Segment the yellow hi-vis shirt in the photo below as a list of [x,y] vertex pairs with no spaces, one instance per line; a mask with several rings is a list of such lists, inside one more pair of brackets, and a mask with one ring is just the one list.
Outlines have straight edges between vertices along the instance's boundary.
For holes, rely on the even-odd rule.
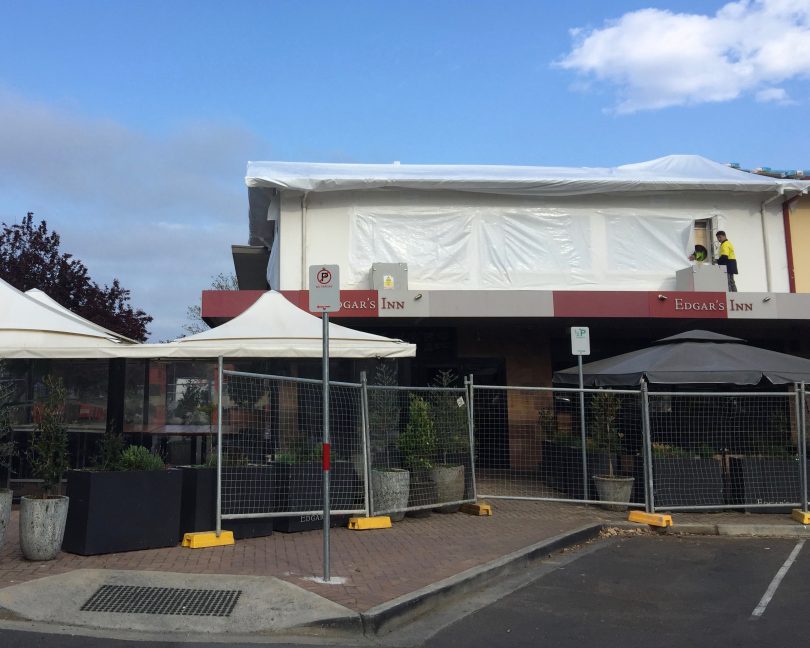
[[726,240],[721,243],[719,250],[719,256],[726,256],[730,260],[736,260],[734,248],[730,241]]

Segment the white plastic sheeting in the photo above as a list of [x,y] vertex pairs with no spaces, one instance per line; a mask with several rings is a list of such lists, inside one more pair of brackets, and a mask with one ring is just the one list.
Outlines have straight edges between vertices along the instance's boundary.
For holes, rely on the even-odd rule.
[[651,161],[608,168],[583,167],[577,168],[555,167],[452,165],[348,164],[278,162],[248,162],[246,184],[250,188],[270,188],[308,192],[321,192],[391,188],[405,188],[425,190],[447,190],[532,196],[564,196],[618,192],[706,190],[783,193],[788,190],[801,191],[810,186],[808,182],[775,179],[740,171],[696,155],[671,155]]
[[347,284],[363,285],[374,262],[408,262],[410,288],[415,290],[552,289],[656,289],[674,286],[675,271],[687,265],[694,220],[690,213],[676,210],[640,211],[636,208],[597,209],[589,205],[558,207],[507,207],[482,205],[475,207],[355,207],[351,226],[349,268],[344,272]]

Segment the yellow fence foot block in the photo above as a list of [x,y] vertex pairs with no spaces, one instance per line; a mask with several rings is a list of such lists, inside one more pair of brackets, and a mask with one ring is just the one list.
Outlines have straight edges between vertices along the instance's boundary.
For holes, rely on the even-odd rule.
[[462,504],[460,510],[464,513],[479,516],[492,516],[492,509],[490,504],[482,502],[480,503],[472,503]]
[[231,545],[235,544],[234,536],[232,531],[222,530],[218,537],[215,531],[197,532],[184,534],[182,546],[193,549]]
[[631,511],[628,516],[628,521],[637,523],[660,527],[671,527],[673,524],[671,515],[666,514],[648,513],[641,511]]
[[363,518],[359,517],[353,517],[349,519],[348,528],[351,530],[360,530],[383,529],[392,527],[391,518],[388,516],[376,516],[374,517],[367,517]]
[[810,512],[797,509],[792,509],[792,518],[797,521],[801,523],[806,525],[810,524]]

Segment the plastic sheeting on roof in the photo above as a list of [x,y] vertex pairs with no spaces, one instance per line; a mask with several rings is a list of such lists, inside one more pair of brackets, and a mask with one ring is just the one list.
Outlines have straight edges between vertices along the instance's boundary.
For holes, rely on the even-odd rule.
[[783,193],[787,191],[806,191],[810,182],[776,179],[744,172],[695,155],[672,155],[650,161],[609,168],[585,167],[580,168],[477,165],[413,165],[303,163],[289,162],[248,162],[246,183],[249,188],[271,188],[309,192],[321,192],[391,188],[405,188],[427,190],[448,190],[523,195],[553,195],[560,196],[617,192],[704,190]]

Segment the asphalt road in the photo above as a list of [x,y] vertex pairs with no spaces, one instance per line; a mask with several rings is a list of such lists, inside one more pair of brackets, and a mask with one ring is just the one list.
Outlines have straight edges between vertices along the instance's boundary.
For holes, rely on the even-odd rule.
[[640,536],[613,541],[446,628],[425,643],[424,647],[554,646],[558,648],[596,646],[603,648],[637,646],[672,646],[698,648],[724,646],[805,646],[810,625],[806,609],[810,598],[810,546],[802,548],[760,617],[752,616],[774,578],[798,544],[796,540],[758,539],[691,538]]
[[[789,647],[807,644],[810,625],[806,608],[810,599],[810,544],[797,551],[797,540],[767,539],[738,539],[711,537],[636,536],[601,542],[581,550],[552,558],[536,570],[538,579],[465,616],[448,618],[449,609],[437,612],[435,619],[423,619],[411,629],[383,638],[362,639],[333,645],[412,645],[427,648],[553,646],[557,648],[671,646],[697,648],[725,646]],[[226,644],[203,644],[118,641],[71,636],[10,631],[0,631],[0,645],[6,648],[68,648],[180,646],[221,646]],[[786,571],[774,591],[772,582],[780,570]],[[425,641],[425,635],[442,626],[441,630]],[[792,554],[795,561],[785,570],[785,564]],[[760,605],[761,614],[753,614]]]

